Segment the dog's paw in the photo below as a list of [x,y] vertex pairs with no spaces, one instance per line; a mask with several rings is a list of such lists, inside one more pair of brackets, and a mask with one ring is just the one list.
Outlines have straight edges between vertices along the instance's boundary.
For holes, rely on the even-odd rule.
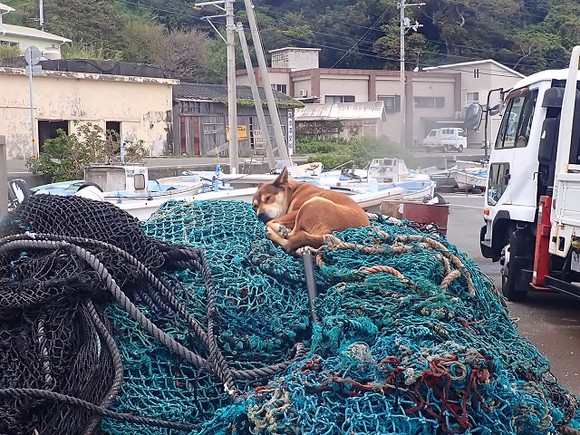
[[283,238],[287,239],[290,232],[290,231],[288,228],[281,224],[276,224],[275,227],[277,233]]
[[285,226],[279,223],[268,223],[267,226],[267,236],[268,234],[268,230],[275,232],[277,235],[285,239],[287,239],[289,234],[290,234],[290,230]]

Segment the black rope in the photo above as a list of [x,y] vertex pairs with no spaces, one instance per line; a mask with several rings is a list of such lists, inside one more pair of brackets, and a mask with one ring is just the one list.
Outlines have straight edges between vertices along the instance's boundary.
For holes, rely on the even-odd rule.
[[[271,376],[284,369],[308,352],[301,343],[295,344],[294,355],[291,359],[264,367],[245,370],[230,370],[217,346],[217,341],[212,331],[212,338],[203,330],[201,326],[187,311],[162,281],[151,272],[146,266],[133,256],[119,248],[106,242],[85,238],[43,234],[25,233],[26,240],[14,236],[6,237],[12,241],[7,244],[19,241],[24,242],[47,242],[49,245],[32,245],[19,247],[35,247],[39,249],[69,247],[80,250],[78,255],[86,260],[99,274],[115,298],[137,322],[171,351],[179,355],[194,365],[197,369],[211,369],[231,392],[235,392],[232,380],[227,377],[246,380],[254,380]],[[83,248],[68,243],[68,241],[95,245],[109,248],[114,252],[121,255],[141,272],[158,289],[172,307],[185,318],[208,349],[216,364],[210,365],[211,359],[206,360],[191,351],[167,335],[143,315],[140,311],[123,293],[107,270],[93,254]],[[184,263],[189,263],[202,273],[208,296],[208,323],[216,314],[217,310],[215,306],[215,289],[208,264],[201,250],[184,247],[170,249],[166,258],[174,258],[189,259]],[[211,323],[213,330],[213,319]]]
[[190,424],[171,422],[162,420],[136,416],[131,414],[113,412],[107,409],[103,409],[96,405],[86,401],[70,396],[56,392],[29,388],[0,388],[0,397],[29,397],[41,399],[47,399],[64,403],[74,406],[84,408],[94,413],[102,416],[116,419],[122,421],[145,425],[161,427],[186,431],[190,431],[195,427]]
[[[102,409],[108,409],[112,404],[114,400],[118,395],[123,381],[123,368],[121,355],[113,338],[99,316],[92,300],[89,299],[84,301],[84,305],[88,312],[100,336],[104,341],[111,355],[115,375],[109,391],[105,394],[104,398],[98,406]],[[100,421],[100,418],[93,418],[84,430],[82,435],[90,435],[93,433]]]

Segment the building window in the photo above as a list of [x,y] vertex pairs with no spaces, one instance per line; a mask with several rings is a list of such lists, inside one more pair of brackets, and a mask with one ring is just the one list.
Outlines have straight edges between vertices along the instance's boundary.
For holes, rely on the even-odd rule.
[[118,144],[120,140],[121,136],[121,123],[117,121],[106,121],[105,126],[105,132],[107,139],[112,140],[110,141]]
[[325,103],[338,103],[355,102],[355,97],[352,95],[328,95],[326,96],[325,97]]
[[18,48],[19,46],[20,45],[16,42],[6,41],[0,41],[0,46],[5,46]]
[[467,92],[466,97],[466,101],[467,105],[474,103],[478,103],[479,101],[479,92]]
[[181,113],[202,113],[206,114],[210,113],[210,102],[188,101],[181,101]]
[[37,127],[38,127],[39,148],[39,152],[42,152],[45,141],[49,139],[54,139],[58,137],[59,130],[62,130],[67,136],[69,133],[69,120],[52,120],[50,121],[38,121]]
[[285,84],[272,84],[272,86],[273,90],[286,94],[287,94],[287,85]]
[[480,77],[480,72],[479,68],[475,68],[473,71],[473,78],[475,79],[479,79]]
[[445,108],[445,97],[414,97],[414,108]]
[[385,110],[387,113],[400,112],[400,95],[377,95],[377,101],[383,101]]

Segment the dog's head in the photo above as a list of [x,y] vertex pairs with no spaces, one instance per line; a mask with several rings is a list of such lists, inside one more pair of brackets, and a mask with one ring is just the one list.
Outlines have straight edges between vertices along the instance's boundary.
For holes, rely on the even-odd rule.
[[292,191],[289,185],[288,174],[286,166],[274,181],[267,183],[260,183],[256,192],[253,197],[252,203],[253,207],[256,212],[259,219],[266,222],[279,217],[287,213],[291,199]]

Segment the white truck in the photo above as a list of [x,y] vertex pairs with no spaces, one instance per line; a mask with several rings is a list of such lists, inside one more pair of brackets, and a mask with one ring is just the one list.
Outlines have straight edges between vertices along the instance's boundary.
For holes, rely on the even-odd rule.
[[530,290],[556,290],[580,298],[580,76],[579,72],[580,46],[573,48],[569,69],[543,71],[522,79],[505,97],[501,124],[490,154],[488,177],[483,216],[485,225],[480,230],[480,245],[483,256],[501,262],[502,292],[510,300],[523,300]]
[[454,150],[461,153],[467,146],[467,139],[465,131],[462,128],[450,127],[448,128],[444,128],[432,129],[429,133],[423,140],[423,147],[427,152],[431,152],[433,150],[438,150],[446,152]]

